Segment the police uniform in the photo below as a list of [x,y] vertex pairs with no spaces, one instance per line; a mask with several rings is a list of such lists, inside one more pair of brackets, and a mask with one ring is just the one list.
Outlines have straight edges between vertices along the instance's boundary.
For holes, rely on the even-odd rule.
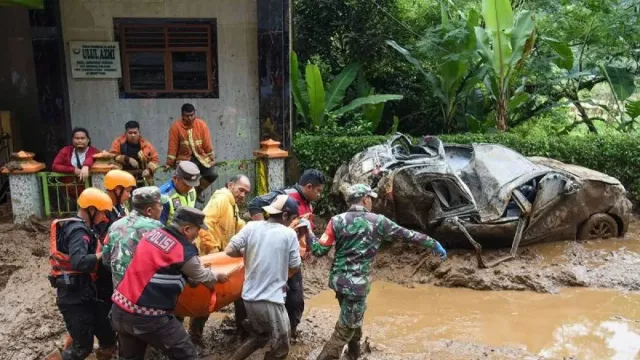
[[179,207],[195,207],[197,196],[195,188],[199,183],[200,179],[200,172],[197,166],[193,163],[189,161],[181,161],[177,167],[175,173],[176,176],[184,181],[191,189],[185,194],[180,194],[176,189],[173,180],[170,180],[161,186],[160,187],[161,194],[169,196],[169,201],[164,207],[160,220],[163,224],[169,224],[171,221],[176,211]]
[[[163,228],[153,230],[145,234],[138,244],[134,255],[121,280],[114,291],[112,313],[112,322],[119,335],[120,359],[142,359],[148,344],[175,359],[198,359],[197,352],[184,327],[173,314],[176,304],[188,278],[196,283],[201,283],[212,289],[216,276],[208,269],[204,268],[198,257],[197,248],[182,235],[177,228],[170,225]],[[175,211],[174,220],[180,220],[207,229],[204,223],[204,213],[198,209],[182,207]]]

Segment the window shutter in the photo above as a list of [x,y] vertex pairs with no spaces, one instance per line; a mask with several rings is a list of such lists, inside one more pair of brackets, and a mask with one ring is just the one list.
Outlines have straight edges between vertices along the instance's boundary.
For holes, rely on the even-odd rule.
[[181,47],[188,48],[207,48],[211,44],[209,26],[167,26],[168,46],[171,48]]

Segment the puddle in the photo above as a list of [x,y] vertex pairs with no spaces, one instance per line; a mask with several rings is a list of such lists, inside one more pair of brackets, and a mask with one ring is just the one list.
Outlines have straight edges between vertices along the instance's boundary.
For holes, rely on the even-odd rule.
[[618,239],[596,240],[575,242],[571,241],[555,242],[532,245],[528,247],[541,257],[541,263],[549,265],[563,263],[567,261],[567,251],[573,246],[581,247],[586,253],[586,255],[591,255],[590,263],[598,263],[608,255],[610,255],[614,252],[620,252],[623,254],[636,255],[640,255],[640,237],[635,234],[627,234],[626,238]]
[[[368,307],[365,317],[365,333],[375,342],[382,344],[402,353],[421,353],[427,351],[425,342],[437,340],[453,340],[499,347],[519,348],[538,355],[553,358],[573,356],[579,359],[609,359],[622,360],[640,358],[640,293],[623,293],[609,290],[581,289],[568,288],[555,295],[511,291],[487,292],[456,288],[442,288],[425,285],[410,289],[392,283],[375,282],[368,300]],[[324,291],[307,302],[309,308],[327,309],[338,312],[338,306],[332,291]]]

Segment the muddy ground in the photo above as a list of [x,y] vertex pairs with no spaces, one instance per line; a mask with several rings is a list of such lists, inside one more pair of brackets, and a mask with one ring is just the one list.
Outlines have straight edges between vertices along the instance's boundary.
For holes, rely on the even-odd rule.
[[[447,287],[463,287],[479,290],[527,290],[553,294],[563,287],[595,287],[625,290],[640,290],[640,221],[636,219],[625,238],[605,241],[551,243],[521,249],[519,258],[490,269],[479,269],[472,253],[465,250],[451,250],[447,261],[442,263],[428,252],[400,242],[389,245],[379,254],[375,267],[375,278],[412,287],[419,283]],[[0,359],[41,359],[54,345],[61,345],[64,332],[63,323],[55,304],[54,291],[47,282],[48,263],[47,259],[48,243],[47,224],[34,223],[18,230],[9,224],[0,224],[0,350]],[[428,334],[424,334],[430,352],[421,354],[404,354],[376,343],[375,337],[367,338],[365,358],[372,359],[540,359],[520,348],[490,347],[480,344],[455,341],[428,341]],[[311,359],[319,350],[319,345],[329,337],[338,314],[325,310],[307,308],[300,329],[300,336],[292,346],[289,359]],[[207,325],[205,332],[205,343],[200,347],[202,359],[215,360],[228,358],[237,344],[233,331],[232,310],[227,308],[223,313],[213,315]],[[331,254],[325,258],[312,260],[305,264],[304,271],[306,298],[311,297],[326,289],[327,277],[331,262]],[[503,255],[507,251],[485,251],[487,257]],[[428,260],[412,275],[425,256]],[[365,336],[371,336],[370,329],[365,328]],[[148,358],[158,358],[157,354],[149,354]]]

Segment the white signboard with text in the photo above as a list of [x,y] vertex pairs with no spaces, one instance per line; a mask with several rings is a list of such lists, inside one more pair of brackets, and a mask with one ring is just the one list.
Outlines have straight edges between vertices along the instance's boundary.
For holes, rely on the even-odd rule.
[[69,42],[71,69],[73,78],[121,78],[121,67],[119,46],[119,42],[89,42],[71,41]]

